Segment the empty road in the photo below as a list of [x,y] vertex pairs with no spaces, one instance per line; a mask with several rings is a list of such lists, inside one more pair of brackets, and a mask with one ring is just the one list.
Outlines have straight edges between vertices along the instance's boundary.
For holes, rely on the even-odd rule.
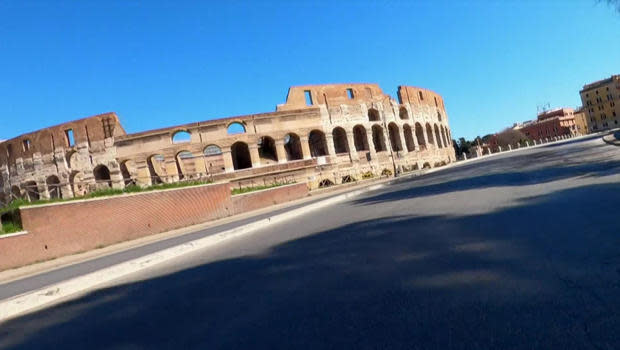
[[294,219],[130,276],[84,296],[0,325],[0,349],[143,349],[164,348],[251,349],[620,349],[620,148],[603,143],[598,137],[494,156],[399,183]]

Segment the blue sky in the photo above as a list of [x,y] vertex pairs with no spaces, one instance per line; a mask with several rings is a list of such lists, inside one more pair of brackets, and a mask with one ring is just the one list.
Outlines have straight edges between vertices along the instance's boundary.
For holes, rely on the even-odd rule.
[[397,85],[422,86],[439,92],[445,99],[453,136],[470,138],[499,130],[515,122],[535,118],[537,105],[548,103],[553,107],[580,105],[578,90],[586,83],[620,73],[620,14],[610,7],[595,0],[433,1],[186,1],[0,1],[0,140],[66,121],[110,111],[116,111],[128,133],[221,117],[272,111],[285,100],[289,85],[353,82],[376,82],[395,98]]

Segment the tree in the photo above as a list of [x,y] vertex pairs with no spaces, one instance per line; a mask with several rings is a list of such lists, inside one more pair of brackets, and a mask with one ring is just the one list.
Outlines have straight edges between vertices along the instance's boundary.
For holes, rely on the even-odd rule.
[[620,0],[597,0],[597,3],[605,2],[606,3],[610,6],[615,8],[615,9],[619,14],[620,12]]

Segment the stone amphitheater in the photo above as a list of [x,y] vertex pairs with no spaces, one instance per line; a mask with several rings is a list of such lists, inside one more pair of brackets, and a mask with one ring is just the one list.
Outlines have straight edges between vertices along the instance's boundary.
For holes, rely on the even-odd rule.
[[377,84],[329,84],[290,87],[285,104],[277,105],[275,112],[248,115],[205,121],[130,134],[126,133],[115,113],[106,113],[31,132],[0,143],[0,202],[6,203],[18,197],[32,200],[76,197],[101,188],[123,188],[129,185],[145,186],[191,180],[221,182],[230,182],[239,187],[286,182],[306,183],[312,189],[384,175],[388,176],[419,169],[441,166],[456,161],[444,100],[440,95],[429,90],[410,86],[398,86],[398,100],[384,93]]

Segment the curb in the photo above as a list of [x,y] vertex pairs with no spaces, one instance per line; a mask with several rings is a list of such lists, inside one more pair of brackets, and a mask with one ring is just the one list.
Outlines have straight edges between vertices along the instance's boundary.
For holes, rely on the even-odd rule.
[[84,294],[94,288],[143,269],[171,260],[179,256],[208,247],[233,238],[241,237],[254,231],[275,224],[280,223],[308,212],[322,208],[345,200],[358,195],[385,187],[385,184],[377,184],[338,195],[295,209],[212,235],[153,253],[62,282],[32,291],[7,299],[0,301],[0,324],[15,317],[24,315],[78,296]]

